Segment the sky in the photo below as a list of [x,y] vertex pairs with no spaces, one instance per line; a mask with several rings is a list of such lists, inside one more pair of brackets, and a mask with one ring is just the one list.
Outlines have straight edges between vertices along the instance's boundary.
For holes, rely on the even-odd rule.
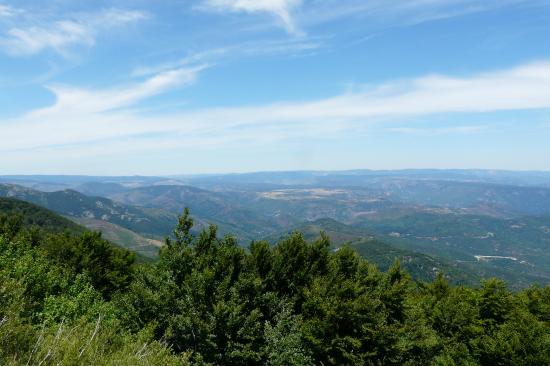
[[262,171],[430,168],[466,168],[550,171],[550,0],[221,0],[84,0],[80,1],[58,0],[0,0],[0,174],[160,175]]

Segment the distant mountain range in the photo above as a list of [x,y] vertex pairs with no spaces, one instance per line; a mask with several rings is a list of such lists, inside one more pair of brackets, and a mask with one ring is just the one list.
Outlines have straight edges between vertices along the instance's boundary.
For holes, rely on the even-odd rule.
[[91,228],[100,229],[114,242],[137,243],[136,247],[150,255],[156,251],[162,238],[170,234],[178,215],[185,207],[189,207],[200,228],[212,223],[218,226],[220,235],[234,234],[245,247],[250,241],[265,238],[271,240],[296,229],[313,238],[323,229],[331,237],[336,248],[346,242],[365,255],[376,253],[376,264],[388,263],[390,258],[400,258],[403,262],[422,263],[419,268],[431,268],[432,275],[440,269],[466,281],[483,277],[498,275],[519,286],[534,281],[550,283],[550,173],[470,170],[435,170],[369,171],[362,170],[342,172],[272,172],[220,175],[156,177],[18,176],[0,176],[0,196],[17,198],[43,206]]
[[8,217],[12,217],[17,216],[21,218],[21,225],[28,228],[34,226],[40,227],[45,229],[49,232],[56,233],[67,231],[74,233],[82,233],[85,229],[85,228],[62,216],[40,206],[27,202],[12,198],[4,198],[0,197],[0,216],[5,215]]
[[0,184],[0,197],[10,197],[36,204],[68,217],[98,219],[118,225],[141,234],[162,237],[171,231],[177,219],[177,215],[160,209],[152,209],[130,206],[101,197],[90,197],[76,191],[67,189],[62,191],[50,192],[44,192],[12,184]]
[[[507,280],[515,287],[523,287],[535,282],[542,283],[550,283],[550,256],[546,249],[550,247],[550,235],[538,226],[542,222],[550,222],[549,219],[513,220],[509,221],[464,215],[449,217],[445,220],[446,215],[417,214],[390,221],[382,220],[380,222],[349,226],[331,219],[324,219],[303,223],[285,231],[266,237],[269,242],[274,243],[293,232],[301,232],[307,240],[317,239],[321,230],[328,235],[336,249],[347,243],[363,256],[384,269],[388,268],[397,258],[406,269],[418,279],[429,281],[434,279],[438,272],[445,273],[452,282],[459,283],[475,284],[482,278],[497,276]],[[479,258],[469,253],[488,253]],[[516,259],[490,258],[497,255]],[[494,232],[482,231],[488,228],[493,228]],[[428,230],[431,236],[426,236],[424,230]],[[500,225],[508,224],[508,228]]]

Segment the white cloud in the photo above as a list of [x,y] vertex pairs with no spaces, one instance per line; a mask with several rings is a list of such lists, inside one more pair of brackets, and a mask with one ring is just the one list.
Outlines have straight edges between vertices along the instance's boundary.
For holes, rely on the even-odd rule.
[[545,6],[544,1],[530,0],[393,0],[390,7],[387,0],[324,0],[308,2],[303,8],[299,21],[307,26],[328,22],[344,18],[349,19],[353,18],[362,19],[367,18],[372,25],[395,26],[407,26],[431,21],[487,11],[505,7],[518,5],[537,6]]
[[107,28],[119,26],[130,23],[146,19],[148,16],[148,14],[142,11],[133,10],[115,9],[109,9],[99,13],[92,15],[88,14],[84,16],[89,19],[86,23],[93,27],[103,28]]
[[210,50],[192,53],[178,60],[171,62],[167,62],[160,64],[151,66],[151,65],[137,67],[132,71],[132,76],[137,77],[152,75],[172,69],[184,67],[198,63],[209,63],[218,58],[229,53],[232,49],[228,48],[217,48]]
[[452,134],[450,135],[461,134],[473,134],[481,132],[487,129],[487,127],[482,125],[478,125],[472,126],[467,125],[465,126],[441,127],[424,128],[410,127],[396,127],[388,129],[391,132],[410,135],[421,136],[429,136],[429,137]]
[[60,52],[66,47],[75,44],[82,44],[90,46],[94,44],[94,38],[86,27],[73,21],[58,21],[46,28],[36,27],[32,27],[24,29],[20,28],[13,28],[7,31],[7,39],[0,42],[8,51],[11,55],[29,55],[41,52],[45,49],[50,48]]
[[298,34],[302,33],[298,29],[293,18],[292,11],[301,5],[302,0],[206,0],[203,4],[202,8],[217,11],[227,11],[253,13],[268,13],[274,15],[280,22],[287,32],[294,34]]
[[[374,85],[360,92],[350,92],[331,98],[299,103],[288,102],[252,107],[207,109],[183,112],[172,115],[145,116],[125,109],[149,97],[192,82],[203,67],[173,70],[161,73],[139,84],[105,90],[88,90],[56,87],[52,88],[58,101],[50,107],[35,111],[14,120],[0,123],[3,141],[0,149],[3,153],[21,151],[31,154],[38,149],[53,151],[71,146],[73,150],[92,151],[121,142],[120,152],[138,150],[142,151],[183,148],[218,147],[263,143],[292,139],[357,136],[374,123],[382,123],[388,119],[401,122],[401,133],[414,133],[413,126],[403,125],[413,117],[455,113],[479,113],[511,110],[550,109],[550,62],[540,62],[509,69],[459,78],[435,75]],[[438,131],[448,133],[474,133],[473,127],[447,126]]]
[[164,92],[178,86],[186,86],[192,84],[196,79],[199,72],[206,68],[206,65],[201,65],[189,68],[182,68],[165,71],[153,76],[141,83],[134,84],[107,90],[86,90],[61,86],[51,86],[47,87],[56,95],[56,102],[53,106],[31,112],[28,117],[35,118],[42,118],[51,116],[56,117],[60,114],[69,115],[88,115],[106,112],[130,106],[142,100]]
[[133,76],[143,76],[150,75],[175,68],[188,66],[193,64],[200,63],[216,64],[222,60],[226,61],[232,59],[242,57],[269,56],[282,54],[292,56],[310,53],[325,47],[325,39],[318,37],[312,37],[306,40],[294,38],[282,40],[266,40],[259,42],[248,42],[240,43],[229,46],[191,53],[184,57],[176,61],[153,65],[141,66],[134,69],[132,73]]
[[17,56],[33,55],[49,49],[63,54],[69,47],[78,45],[89,46],[93,45],[98,34],[116,27],[144,19],[147,15],[143,12],[114,9],[110,9],[91,14],[77,14],[73,18],[44,23],[34,24],[22,20],[24,24],[8,29],[4,36],[0,36],[0,47],[4,48],[9,54]]
[[205,111],[191,114],[199,120],[221,120],[222,116],[231,121],[239,121],[244,124],[258,124],[291,122],[295,123],[307,122],[313,125],[326,121],[335,123],[356,122],[367,123],[372,120],[449,113],[476,113],[511,110],[550,108],[550,62],[540,62],[506,70],[482,74],[464,78],[457,78],[436,75],[386,83],[369,87],[365,92],[352,92],[326,99],[304,103],[283,103],[258,107],[225,109]]
[[0,4],[0,18],[5,17],[10,17],[15,15],[16,11],[16,10],[11,7],[6,5]]
[[[317,26],[325,23],[344,20],[348,22],[359,21],[362,25],[361,29],[371,31],[396,27],[405,27],[438,20],[463,16],[470,14],[490,11],[511,6],[533,6],[548,7],[548,2],[544,0],[392,0],[391,4],[386,0],[203,0],[198,9],[217,12],[265,13],[272,14],[287,31],[292,34],[303,35],[302,29]],[[258,27],[266,26],[261,23]]]

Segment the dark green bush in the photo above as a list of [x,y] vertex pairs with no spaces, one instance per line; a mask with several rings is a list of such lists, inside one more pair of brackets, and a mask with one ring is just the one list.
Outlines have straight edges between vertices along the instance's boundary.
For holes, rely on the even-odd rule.
[[264,242],[253,242],[247,252],[231,237],[219,238],[214,226],[193,237],[190,232],[193,223],[187,211],[180,219],[172,239],[167,239],[157,263],[135,264],[131,253],[113,247],[97,233],[51,233],[23,227],[21,219],[5,218],[0,222],[0,364],[89,365],[476,365],[550,365],[550,288],[531,287],[519,293],[511,293],[502,281],[491,279],[483,282],[480,288],[453,287],[441,276],[431,283],[415,283],[397,262],[386,272],[380,272],[347,246],[331,253],[327,237],[309,243],[297,232],[272,247]]

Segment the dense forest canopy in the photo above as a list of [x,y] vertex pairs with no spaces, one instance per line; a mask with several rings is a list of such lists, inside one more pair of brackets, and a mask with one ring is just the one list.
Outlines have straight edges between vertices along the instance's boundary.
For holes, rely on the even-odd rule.
[[362,258],[349,245],[332,252],[328,237],[323,235],[318,240],[308,241],[299,233],[293,233],[272,246],[263,241],[252,242],[249,249],[243,249],[231,235],[220,238],[214,225],[196,235],[191,232],[193,222],[187,210],[180,218],[172,238],[167,238],[156,263],[136,263],[134,254],[113,246],[98,233],[54,230],[51,220],[41,227],[41,221],[25,219],[26,211],[0,216],[0,364],[13,365],[33,364],[54,365],[96,364],[115,365],[439,365],[550,365],[550,287],[531,287],[520,292],[510,292],[503,281],[488,278],[475,288],[449,285],[442,275],[430,283],[414,282],[397,262],[384,273]]

